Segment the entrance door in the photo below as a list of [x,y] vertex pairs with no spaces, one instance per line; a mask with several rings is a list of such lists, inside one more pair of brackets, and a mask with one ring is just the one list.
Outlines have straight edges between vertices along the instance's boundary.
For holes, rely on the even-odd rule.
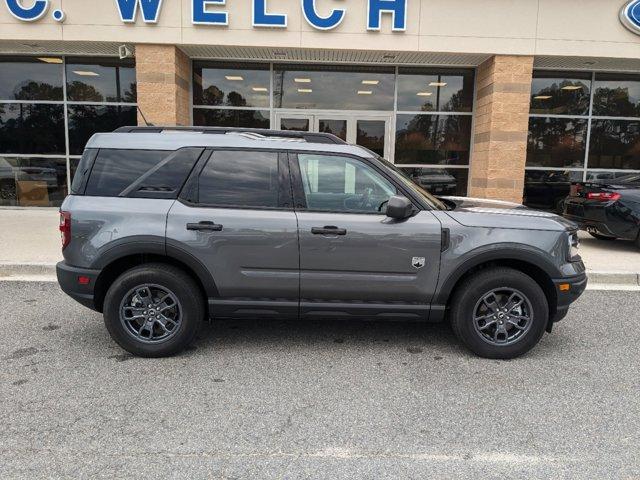
[[276,117],[276,129],[325,133],[330,133],[344,140],[349,143],[363,146],[388,159],[391,155],[391,116],[387,114],[379,114],[332,112],[324,112],[314,111],[308,113],[290,112],[277,112]]

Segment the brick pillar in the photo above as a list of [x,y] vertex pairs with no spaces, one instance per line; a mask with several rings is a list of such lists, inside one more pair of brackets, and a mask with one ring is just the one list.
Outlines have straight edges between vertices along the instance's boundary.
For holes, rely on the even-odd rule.
[[533,64],[533,56],[509,56],[497,55],[485,61],[477,70],[476,85],[475,119],[473,137],[473,153],[470,166],[469,196],[505,200],[521,203],[523,198],[530,98]]
[[[190,125],[191,121],[190,102],[191,61],[178,47],[171,45],[158,45],[138,44],[136,50],[137,103],[147,121],[155,125],[166,125],[170,126],[183,125]],[[139,111],[138,116],[138,123],[144,126],[144,121]]]

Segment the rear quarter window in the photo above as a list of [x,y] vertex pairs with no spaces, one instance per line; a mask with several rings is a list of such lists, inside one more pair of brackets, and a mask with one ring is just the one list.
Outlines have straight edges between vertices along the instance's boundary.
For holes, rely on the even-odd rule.
[[182,186],[203,151],[203,148],[186,148],[175,151],[108,149],[100,149],[96,158],[87,183],[85,194],[91,196],[146,198],[167,198],[172,199],[177,197]]

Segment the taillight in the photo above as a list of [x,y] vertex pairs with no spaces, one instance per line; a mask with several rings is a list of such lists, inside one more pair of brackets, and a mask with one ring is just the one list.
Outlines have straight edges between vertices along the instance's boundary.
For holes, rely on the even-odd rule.
[[606,201],[610,201],[615,202],[621,198],[621,194],[616,192],[590,192],[586,194],[586,198],[589,200]]
[[61,233],[62,248],[63,250],[67,247],[71,240],[71,216],[70,212],[60,211],[60,222],[59,229]]

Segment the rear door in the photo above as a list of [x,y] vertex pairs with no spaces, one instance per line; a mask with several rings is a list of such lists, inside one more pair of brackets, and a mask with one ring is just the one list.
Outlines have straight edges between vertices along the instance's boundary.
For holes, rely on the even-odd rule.
[[293,203],[286,155],[273,151],[247,150],[216,150],[204,161],[204,165],[187,184],[181,200],[175,203],[168,216],[167,233],[167,244],[186,251],[206,266],[216,285],[218,296],[209,300],[212,316],[297,315],[299,292],[299,266],[297,224]]
[[355,157],[309,153],[290,155],[300,239],[301,297],[301,315],[306,316],[385,316],[417,318],[426,318],[439,273],[441,237],[441,224],[430,211],[421,211],[411,218],[400,221],[388,218],[384,213],[387,200],[401,191],[393,181],[371,165]]

